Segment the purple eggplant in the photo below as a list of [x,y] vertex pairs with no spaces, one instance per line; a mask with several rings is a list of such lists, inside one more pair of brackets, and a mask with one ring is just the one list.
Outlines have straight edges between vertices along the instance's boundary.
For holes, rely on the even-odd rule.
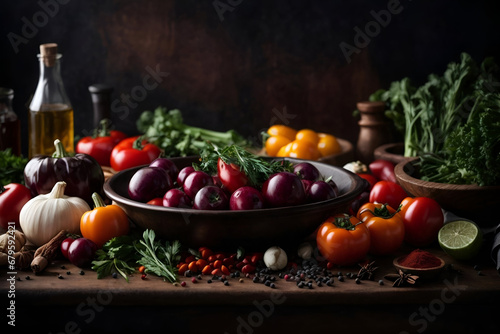
[[66,152],[61,142],[57,139],[54,143],[56,150],[52,157],[40,155],[33,157],[26,165],[24,171],[25,184],[30,190],[33,197],[41,194],[45,194],[49,193],[57,182],[62,181],[66,182],[65,195],[82,198],[92,207],[93,203],[91,195],[95,192],[105,198],[105,195],[103,191],[104,175],[101,167],[97,161],[89,155],[85,154],[77,154],[72,156]]

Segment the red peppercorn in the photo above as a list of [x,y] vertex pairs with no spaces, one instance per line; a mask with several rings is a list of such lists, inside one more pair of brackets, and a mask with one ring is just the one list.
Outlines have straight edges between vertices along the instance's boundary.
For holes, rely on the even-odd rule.
[[147,276],[147,274],[142,274],[141,277],[142,280],[145,280]]
[[194,277],[193,276],[191,280],[192,282],[193,283],[197,283],[197,279]]
[[179,275],[185,275],[183,274],[187,271],[185,270],[188,270],[188,265],[189,264],[185,263],[181,265],[178,270]]
[[226,275],[230,275],[230,270],[224,265],[222,265],[220,269],[221,269],[222,273]]
[[185,287],[186,286],[186,282],[184,281],[182,281],[181,284],[182,287]]
[[244,273],[251,273],[255,272],[256,267],[250,264],[246,264],[246,265],[242,267],[241,271]]
[[216,260],[214,263],[213,267],[218,269],[221,268],[222,264],[222,261],[220,260]]
[[206,275],[207,275],[211,273],[213,269],[213,267],[209,265],[207,265],[203,268],[202,273]]

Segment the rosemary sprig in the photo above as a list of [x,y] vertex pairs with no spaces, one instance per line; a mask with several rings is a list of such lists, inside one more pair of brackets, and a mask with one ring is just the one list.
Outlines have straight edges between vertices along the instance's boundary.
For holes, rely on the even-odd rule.
[[167,240],[163,246],[160,241],[156,239],[156,233],[152,230],[145,230],[143,234],[143,238],[137,242],[134,243],[134,247],[138,253],[143,257],[136,262],[146,267],[146,271],[151,272],[164,279],[172,283],[177,281],[177,271],[176,264],[180,258],[179,252],[180,250],[180,241],[175,241],[170,244]]
[[211,143],[202,151],[200,158],[201,162],[197,168],[211,174],[217,174],[217,162],[219,158],[227,164],[236,164],[240,169],[248,178],[250,185],[257,187],[260,187],[264,181],[268,179],[270,175],[278,172],[287,171],[292,172],[292,165],[289,161],[283,160],[267,160],[248,151],[241,146],[233,145],[227,146],[222,149]]

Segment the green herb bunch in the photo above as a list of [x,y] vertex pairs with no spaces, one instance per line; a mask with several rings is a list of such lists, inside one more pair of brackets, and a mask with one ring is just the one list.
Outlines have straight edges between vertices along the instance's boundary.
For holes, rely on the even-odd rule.
[[421,156],[420,169],[422,179],[444,183],[490,185],[500,184],[500,180],[498,115],[500,102],[500,69],[491,58],[486,58],[479,66],[467,53],[462,53],[459,63],[451,62],[442,76],[432,74],[428,76],[428,81],[419,87],[414,86],[408,78],[393,82],[388,90],[380,90],[371,95],[369,100],[386,102],[387,107],[386,116],[392,119],[395,125],[404,135],[404,155],[410,157]]
[[28,159],[21,156],[18,156],[12,153],[12,151],[10,148],[0,152],[0,181],[2,185],[6,185],[10,183],[19,183],[24,184],[24,169],[28,161]]
[[225,146],[235,144],[242,146],[248,146],[249,144],[243,137],[234,130],[230,130],[225,132],[220,132],[192,126],[185,124],[180,110],[176,109],[167,111],[166,107],[159,107],[152,111],[144,111],[137,121],[137,128],[147,137],[149,141],[159,146],[165,153],[166,157],[199,155],[200,150],[204,148],[207,141],[219,146]]
[[104,244],[104,246],[96,252],[96,258],[92,263],[92,269],[98,273],[98,280],[114,273],[120,274],[128,283],[130,275],[138,271],[137,267],[141,265],[145,267],[146,272],[153,273],[169,282],[175,282],[177,279],[177,270],[176,266],[180,258],[179,254],[181,245],[179,241],[175,241],[171,243],[167,241],[163,243],[161,240],[157,239],[154,231],[147,229],[140,235],[133,233],[123,236],[113,238]]

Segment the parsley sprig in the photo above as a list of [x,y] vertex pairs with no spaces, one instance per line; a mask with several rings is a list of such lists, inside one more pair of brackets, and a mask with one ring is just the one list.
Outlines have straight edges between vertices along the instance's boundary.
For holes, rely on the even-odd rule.
[[19,183],[24,184],[24,168],[28,161],[28,159],[22,156],[18,156],[12,153],[12,150],[9,148],[0,152],[0,184],[5,185],[12,183]]
[[113,238],[104,244],[103,247],[96,252],[96,259],[92,263],[92,269],[97,272],[99,279],[109,276],[114,272],[120,274],[128,283],[129,281],[128,276],[136,271],[137,262],[140,258],[133,245],[135,238],[130,235],[121,236]]

